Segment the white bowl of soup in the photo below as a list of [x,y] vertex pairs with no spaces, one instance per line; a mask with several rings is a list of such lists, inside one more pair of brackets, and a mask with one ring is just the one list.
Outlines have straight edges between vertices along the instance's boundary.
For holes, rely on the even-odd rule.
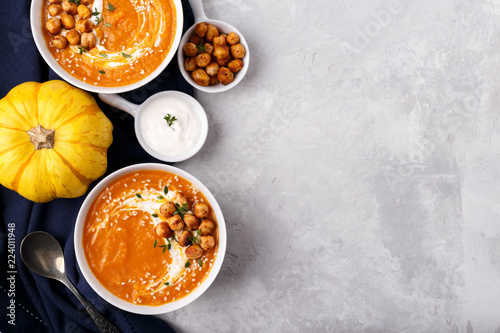
[[168,165],[147,163],[129,166],[112,173],[100,182],[89,194],[82,205],[76,221],[74,239],[76,258],[83,275],[94,291],[112,305],[130,312],[148,315],[167,313],[184,307],[202,295],[215,279],[222,265],[226,248],[226,229],[223,215],[214,197],[204,185],[189,173]]
[[166,67],[174,57],[182,35],[183,19],[183,11],[181,0],[150,0],[146,1],[124,0],[77,0],[69,2],[68,0],[42,0],[32,1],[30,17],[32,33],[39,52],[50,67],[63,79],[75,86],[88,91],[109,94],[134,90],[146,84],[158,76]]

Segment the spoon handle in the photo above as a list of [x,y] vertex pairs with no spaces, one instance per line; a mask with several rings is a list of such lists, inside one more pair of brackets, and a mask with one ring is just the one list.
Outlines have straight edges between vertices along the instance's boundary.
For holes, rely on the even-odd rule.
[[80,294],[67,277],[61,281],[67,286],[80,301],[88,312],[96,324],[101,333],[120,333],[120,331],[103,316]]

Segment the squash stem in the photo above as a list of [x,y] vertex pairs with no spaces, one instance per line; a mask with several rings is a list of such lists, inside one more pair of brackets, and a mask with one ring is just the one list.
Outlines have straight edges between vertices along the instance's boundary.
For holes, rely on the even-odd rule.
[[55,130],[46,129],[39,124],[37,126],[32,128],[27,132],[30,137],[30,142],[34,144],[36,151],[44,148],[49,149],[53,149],[54,145],[54,140]]

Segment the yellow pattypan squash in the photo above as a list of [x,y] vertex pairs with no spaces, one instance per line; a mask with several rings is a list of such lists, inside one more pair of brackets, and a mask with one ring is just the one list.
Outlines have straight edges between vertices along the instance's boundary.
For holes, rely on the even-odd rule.
[[74,198],[82,195],[87,191],[89,184],[104,174],[107,167],[107,150],[112,142],[112,124],[102,112],[91,95],[62,81],[56,80],[43,83],[27,82],[16,86],[0,102],[0,184],[35,202],[47,202],[55,198]]

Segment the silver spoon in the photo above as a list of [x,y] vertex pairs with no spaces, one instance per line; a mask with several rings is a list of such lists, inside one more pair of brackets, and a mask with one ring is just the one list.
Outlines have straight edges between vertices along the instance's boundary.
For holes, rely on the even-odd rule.
[[77,290],[69,280],[65,272],[64,258],[62,250],[56,239],[51,235],[45,232],[39,231],[28,234],[21,243],[20,250],[21,257],[26,266],[39,275],[57,280],[66,285],[80,301],[87,310],[101,332],[112,333],[119,333],[119,330],[114,326],[95,309]]

